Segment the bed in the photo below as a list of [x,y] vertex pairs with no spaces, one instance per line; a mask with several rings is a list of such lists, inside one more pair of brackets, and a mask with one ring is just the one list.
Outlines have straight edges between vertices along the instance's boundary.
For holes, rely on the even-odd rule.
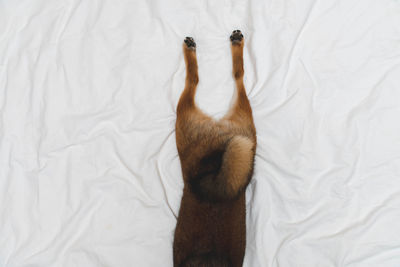
[[145,267],[172,266],[172,241],[183,185],[174,132],[177,102],[184,85],[185,69],[181,46],[186,35],[196,39],[200,81],[196,101],[205,112],[217,118],[227,111],[234,91],[229,44],[231,30],[240,29],[245,35],[245,84],[253,110],[258,139],[254,176],[247,190],[247,245],[244,267],[331,267],[400,266],[400,0],[263,1],[259,0],[189,1],[168,0],[28,1],[3,0],[0,6],[0,266],[9,267]]

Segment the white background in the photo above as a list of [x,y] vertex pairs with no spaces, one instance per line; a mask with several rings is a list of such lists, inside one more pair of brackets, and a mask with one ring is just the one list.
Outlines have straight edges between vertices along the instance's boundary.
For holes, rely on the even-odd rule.
[[245,37],[245,83],[254,114],[258,136],[255,175],[247,191],[247,245],[245,267],[263,267],[400,266],[400,1],[396,0],[255,0],[251,1],[105,0],[20,0],[1,0],[0,9],[0,266],[11,267],[121,267],[130,266],[145,267],[172,266],[172,240],[182,191],[182,180],[174,133],[175,109],[184,84],[185,69],[182,53],[182,43],[185,36],[193,36],[197,42],[200,81],[197,97],[198,105],[214,117],[221,117],[228,108],[233,92],[229,38],[232,29],[241,29]]

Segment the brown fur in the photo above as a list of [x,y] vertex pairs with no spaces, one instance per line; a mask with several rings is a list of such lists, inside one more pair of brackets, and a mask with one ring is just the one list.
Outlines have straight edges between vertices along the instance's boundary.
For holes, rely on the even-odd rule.
[[217,121],[204,114],[196,105],[194,100],[197,84],[199,80],[198,76],[195,46],[193,39],[187,37],[183,48],[186,67],[186,77],[185,88],[180,98],[177,109],[176,136],[176,141],[182,169],[184,184],[182,200],[175,232],[173,249],[174,267],[193,266],[216,267],[231,266],[235,267],[242,266],[245,250],[246,235],[245,190],[252,176],[256,143],[256,133],[251,110],[243,82],[243,51],[244,41],[240,31],[234,31],[231,37],[231,46],[233,65],[233,74],[237,89],[234,103],[225,117]]

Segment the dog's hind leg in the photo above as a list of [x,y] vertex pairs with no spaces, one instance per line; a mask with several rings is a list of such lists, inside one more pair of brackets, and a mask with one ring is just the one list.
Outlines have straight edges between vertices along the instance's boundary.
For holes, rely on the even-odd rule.
[[227,114],[223,119],[230,121],[241,127],[244,127],[252,131],[251,135],[255,135],[255,129],[253,120],[251,107],[249,101],[247,97],[246,90],[243,81],[244,72],[243,63],[243,53],[244,41],[243,34],[239,30],[235,30],[230,37],[231,42],[231,46],[233,69],[233,75],[235,80],[236,88],[236,92],[234,98],[234,102]]
[[[176,137],[178,152],[182,152],[199,140],[199,137],[205,129],[211,129],[214,124],[212,119],[198,108],[195,103],[195,97],[197,85],[199,80],[196,53],[196,45],[192,37],[186,37],[183,46],[184,57],[186,65],[186,74],[185,87],[180,97],[177,107]],[[188,154],[183,157],[187,158]]]
[[187,112],[195,110],[195,103],[194,99],[198,82],[199,81],[198,72],[197,60],[196,55],[196,44],[192,37],[186,37],[183,47],[185,63],[186,63],[186,74],[185,87],[183,92],[180,98],[177,108],[178,118],[183,115]]

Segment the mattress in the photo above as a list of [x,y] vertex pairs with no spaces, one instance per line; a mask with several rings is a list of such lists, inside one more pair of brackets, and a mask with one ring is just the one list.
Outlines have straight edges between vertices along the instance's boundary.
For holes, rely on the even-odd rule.
[[2,0],[0,7],[0,267],[117,267],[134,266],[143,267],[172,266],[172,244],[183,184],[175,137],[176,106],[184,85],[185,71],[182,49],[183,38],[190,35],[196,40],[200,79],[196,101],[205,112],[219,119],[227,111],[234,92],[229,37],[232,30],[240,29],[245,37],[245,85],[253,110],[258,139],[254,176],[247,190],[247,243],[244,267],[263,267],[400,266],[400,0],[303,0],[251,0],[198,1],[168,0],[100,0],[96,1],[58,0],[15,1]]

